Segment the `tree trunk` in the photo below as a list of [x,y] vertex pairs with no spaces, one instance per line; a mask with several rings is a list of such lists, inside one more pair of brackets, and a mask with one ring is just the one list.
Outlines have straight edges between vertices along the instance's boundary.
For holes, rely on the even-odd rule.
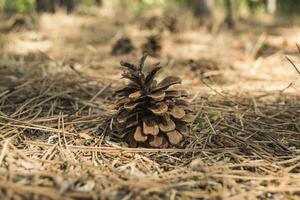
[[98,7],[102,6],[102,0],[95,0],[97,6],[100,6]]
[[48,12],[55,13],[56,9],[55,11],[55,0],[48,0],[49,4],[49,7]]
[[42,0],[36,0],[36,11],[39,13],[44,11],[44,7],[43,2]]
[[213,0],[193,0],[192,4],[193,8],[193,11],[194,15],[199,16],[205,16],[203,17],[211,16],[212,12],[211,9],[213,4]]
[[266,3],[266,9],[268,13],[273,15],[274,13],[275,15],[276,9],[276,2],[277,4],[276,0],[267,0]]
[[256,14],[255,13],[255,8],[256,10],[255,6],[255,2],[254,2],[251,0],[247,0],[247,5],[249,8],[251,16],[252,15]]
[[75,0],[59,0],[59,4],[61,7],[65,7],[67,11],[68,15],[69,14],[75,9]]
[[59,6],[63,7],[65,5],[64,0],[59,0]]
[[232,0],[225,0],[225,4],[226,10],[227,12],[226,17],[224,21],[225,25],[227,25],[228,28],[233,29],[235,28],[234,12],[233,7]]
[[42,12],[48,12],[55,13],[55,0],[36,0],[36,8],[37,12],[41,13]]

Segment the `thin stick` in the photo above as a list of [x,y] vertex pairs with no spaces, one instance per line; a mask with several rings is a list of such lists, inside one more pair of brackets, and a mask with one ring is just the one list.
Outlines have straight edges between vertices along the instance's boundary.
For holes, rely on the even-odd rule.
[[300,47],[296,42],[296,45],[298,49],[298,50],[300,54]]
[[[87,151],[99,152],[108,153],[122,152],[131,153],[159,153],[157,152],[166,153],[178,153],[197,152],[219,152],[234,151],[238,149],[236,148],[221,148],[201,149],[197,148],[193,149],[162,149],[142,148],[135,148],[115,147],[93,147],[81,146],[67,145],[67,147],[71,150],[77,150],[86,152]],[[54,144],[43,143],[41,142],[28,141],[24,141],[24,144],[37,146],[44,147],[52,147]]]
[[300,72],[296,65],[291,61],[289,57],[286,56],[286,58],[292,65],[295,69],[300,76]]
[[3,160],[7,152],[8,146],[10,141],[8,140],[6,140],[3,146],[3,147],[0,157],[0,167],[1,165]]

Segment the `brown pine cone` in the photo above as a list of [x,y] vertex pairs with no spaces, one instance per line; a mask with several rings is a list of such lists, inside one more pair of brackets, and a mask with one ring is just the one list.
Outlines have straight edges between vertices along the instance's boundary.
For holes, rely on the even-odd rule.
[[116,41],[116,42],[113,46],[111,53],[111,54],[116,56],[118,55],[122,55],[131,53],[135,48],[132,43],[130,39],[131,38],[125,37],[123,37]]
[[146,43],[145,42],[142,46],[143,52],[149,54],[151,56],[155,57],[159,57],[162,49],[162,44],[161,46],[162,40],[162,39],[160,35],[153,35],[148,37]]
[[121,64],[125,69],[122,77],[129,80],[129,83],[124,87],[116,91],[119,98],[116,104],[118,111],[114,117],[114,126],[117,132],[117,136],[125,141],[132,147],[142,146],[147,147],[154,147],[165,148],[171,145],[177,145],[181,143],[188,132],[188,128],[187,124],[192,122],[194,117],[191,109],[187,101],[180,98],[187,96],[186,91],[181,90],[169,89],[170,86],[181,83],[181,79],[173,76],[168,76],[158,83],[155,78],[161,68],[158,63],[154,67],[147,75],[143,72],[144,63],[147,56],[145,53],[138,66],[125,62],[121,62]]

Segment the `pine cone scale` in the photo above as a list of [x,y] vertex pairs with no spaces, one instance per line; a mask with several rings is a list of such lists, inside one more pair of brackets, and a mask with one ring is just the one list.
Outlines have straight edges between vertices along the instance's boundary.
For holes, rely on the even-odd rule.
[[163,119],[161,123],[159,125],[160,130],[163,132],[167,132],[175,130],[176,126],[174,122],[170,119],[171,120],[165,120]]
[[187,135],[188,131],[188,129],[187,125],[183,122],[176,122],[176,130],[180,132],[181,134],[186,135]]
[[157,101],[161,101],[165,98],[166,94],[166,93],[162,91],[160,91],[147,95],[148,97],[152,98],[152,99]]
[[167,77],[160,82],[159,82],[157,86],[153,91],[153,92],[166,89],[171,86],[176,84],[180,84],[181,83],[181,79],[178,77],[173,76],[169,76]]
[[140,96],[141,98],[142,94],[141,91],[137,91],[132,93],[129,95],[129,98],[132,100],[137,100]]
[[163,145],[165,138],[161,136],[154,136],[154,137],[150,139],[149,144],[154,147],[159,147]]
[[167,135],[170,143],[175,145],[180,143],[181,142],[183,138],[182,133],[181,135],[178,131],[174,130],[175,131],[167,132]]
[[193,121],[194,117],[191,113],[187,113],[184,117],[181,118],[181,121],[188,123],[194,122]]
[[157,123],[156,123],[154,118],[146,117],[144,117],[143,120],[143,133],[146,135],[158,135],[159,131],[159,128]]
[[144,135],[140,126],[137,126],[136,130],[134,134],[134,139],[138,142],[143,142],[147,141],[148,137],[145,135]]
[[168,110],[168,106],[163,102],[160,102],[155,105],[151,107],[149,107],[149,110],[151,110],[153,114],[157,115],[161,115],[165,114]]
[[124,108],[129,111],[131,111],[132,110],[140,104],[142,103],[140,102],[134,102],[130,101],[130,102],[124,104]]
[[172,115],[174,118],[179,119],[180,119],[184,117],[186,113],[185,113],[184,109],[183,109],[178,106],[174,105],[169,107],[169,111],[168,111],[170,115]]

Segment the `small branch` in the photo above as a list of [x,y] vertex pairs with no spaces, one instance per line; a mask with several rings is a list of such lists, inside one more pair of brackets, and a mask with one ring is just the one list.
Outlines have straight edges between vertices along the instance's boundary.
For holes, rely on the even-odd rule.
[[298,50],[300,54],[300,47],[296,42],[296,45],[298,49]]
[[[291,61],[289,57],[286,56],[286,58],[292,65],[295,69],[300,76],[300,72],[296,65]],[[297,47],[299,48],[298,44]],[[300,50],[299,49],[299,51],[300,51]]]

